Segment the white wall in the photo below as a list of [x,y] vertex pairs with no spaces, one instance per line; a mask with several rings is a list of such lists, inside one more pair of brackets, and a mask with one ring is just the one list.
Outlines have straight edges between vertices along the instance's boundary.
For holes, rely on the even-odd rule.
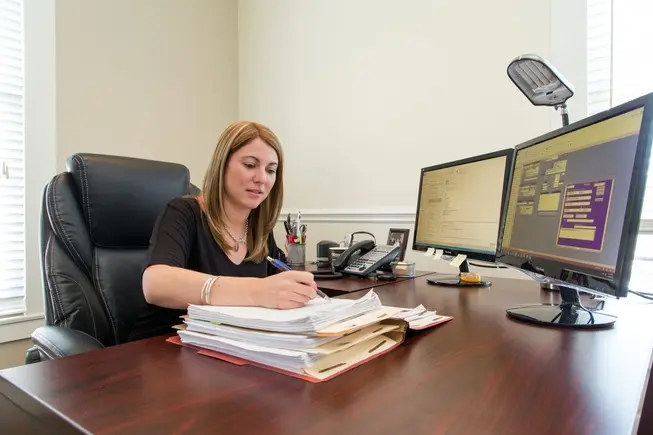
[[551,54],[550,1],[526,2],[519,0],[448,2],[425,0],[402,2],[391,0],[274,0],[240,0],[239,5],[239,117],[260,120],[279,134],[287,154],[285,207],[305,210],[326,209],[414,211],[420,167],[508,147],[549,129],[549,111],[535,110],[505,75],[508,62],[517,55],[531,51],[547,57]]
[[[419,167],[513,145],[560,123],[552,109],[531,107],[504,75],[507,62],[518,54],[532,51],[548,57],[576,84],[577,94],[569,104],[572,121],[586,114],[585,0],[569,0],[468,2],[364,0],[195,0],[191,1],[159,0],[26,0],[26,62],[27,160],[27,248],[28,323],[0,323],[0,342],[28,336],[40,320],[42,302],[38,250],[38,219],[42,187],[57,170],[63,170],[66,156],[81,151],[118,154],[174,161],[190,166],[194,182],[199,184],[218,135],[233,118],[252,119],[267,123],[282,137],[288,157],[286,211],[301,209],[309,226],[309,261],[315,258],[314,243],[322,239],[337,240],[353,230],[369,230],[384,242],[390,227],[412,229]],[[423,269],[448,270],[446,265],[409,250],[407,257]],[[284,240],[279,227],[276,239]],[[488,276],[497,271],[481,270]]]
[[[551,54],[549,59],[556,67],[575,88],[575,95],[567,102],[571,124],[587,116],[587,78],[588,74],[587,67],[588,58],[587,47],[587,0],[551,0]],[[560,114],[552,109],[542,107],[537,110],[548,111],[552,116],[551,128],[556,129],[562,126]]]
[[[315,259],[315,243],[321,239],[340,240],[344,234],[357,230],[371,231],[384,244],[390,227],[409,228],[412,242],[420,167],[431,165],[509,147],[550,130],[559,121],[552,109],[533,107],[509,80],[505,71],[510,60],[522,53],[536,53],[552,59],[554,43],[552,18],[559,19],[564,10],[556,0],[541,1],[501,0],[489,2],[458,2],[371,0],[346,1],[342,0],[243,0],[239,1],[239,116],[264,122],[280,135],[286,154],[284,212],[301,210],[309,229],[308,260]],[[406,258],[429,270],[456,271],[445,264],[409,250]],[[484,274],[521,277],[521,273],[481,269]],[[283,240],[283,227],[277,226],[277,240]],[[558,60],[568,61],[571,56],[558,53]],[[557,65],[564,69],[569,62]]]
[[57,0],[56,5],[57,143],[57,165],[59,170],[64,168],[66,158],[74,152],[107,153],[179,162],[188,166],[194,183],[200,182],[221,131],[238,115],[238,9],[236,0],[197,0],[189,1],[167,0]]

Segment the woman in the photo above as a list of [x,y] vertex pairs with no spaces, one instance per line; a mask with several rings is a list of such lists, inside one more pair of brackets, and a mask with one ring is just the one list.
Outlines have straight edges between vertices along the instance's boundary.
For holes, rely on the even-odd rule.
[[283,194],[283,153],[277,137],[265,126],[252,122],[237,122],[228,126],[220,138],[205,176],[202,192],[199,196],[178,198],[170,201],[157,220],[150,243],[148,258],[142,279],[144,295],[148,303],[167,308],[186,309],[189,304],[256,306],[287,309],[299,307],[316,297],[313,275],[308,272],[296,271],[276,272],[266,260],[266,256],[285,259],[274,240],[273,229],[280,212]]

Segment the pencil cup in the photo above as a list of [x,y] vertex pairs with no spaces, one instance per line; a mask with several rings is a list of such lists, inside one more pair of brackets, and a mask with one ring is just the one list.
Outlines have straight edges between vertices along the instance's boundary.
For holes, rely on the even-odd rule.
[[304,265],[305,263],[305,244],[294,243],[296,244],[288,244],[288,264],[293,266]]

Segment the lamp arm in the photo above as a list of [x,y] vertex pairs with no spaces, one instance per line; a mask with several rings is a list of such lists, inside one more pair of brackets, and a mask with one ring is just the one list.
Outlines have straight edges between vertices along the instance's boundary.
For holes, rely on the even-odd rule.
[[556,110],[560,110],[562,121],[563,126],[565,126],[569,125],[569,116],[567,107],[566,103],[562,103],[562,104],[555,106]]

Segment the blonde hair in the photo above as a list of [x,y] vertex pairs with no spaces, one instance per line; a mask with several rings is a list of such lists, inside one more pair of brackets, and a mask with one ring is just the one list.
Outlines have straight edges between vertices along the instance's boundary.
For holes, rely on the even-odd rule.
[[240,121],[230,124],[220,137],[205,175],[202,191],[197,199],[202,208],[212,235],[218,245],[226,252],[231,249],[219,230],[225,228],[224,204],[226,167],[232,154],[258,137],[275,150],[279,161],[276,172],[276,180],[270,192],[264,201],[255,209],[251,211],[248,219],[247,246],[249,250],[249,254],[244,261],[262,262],[268,254],[267,240],[269,235],[273,230],[281,210],[283,195],[283,152],[279,141],[275,134],[266,126],[253,122]]

